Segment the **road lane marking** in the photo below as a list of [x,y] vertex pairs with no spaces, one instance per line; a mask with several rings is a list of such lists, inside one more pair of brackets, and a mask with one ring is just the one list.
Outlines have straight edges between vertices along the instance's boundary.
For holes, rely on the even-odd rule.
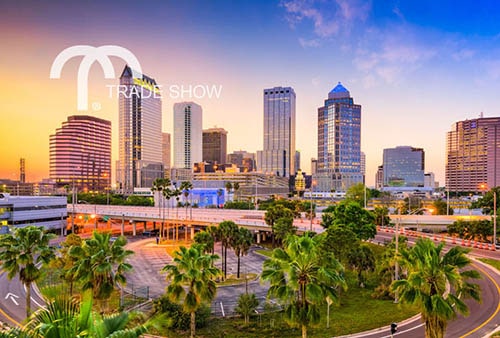
[[19,306],[19,304],[16,300],[17,297],[17,299],[20,297],[14,294],[9,292],[5,297],[5,299],[9,299],[10,298],[15,305]]
[[[460,337],[461,338],[465,337],[475,332],[483,327],[487,324],[497,315],[500,310],[500,302],[498,302],[497,307],[493,314],[485,321],[474,329],[468,332]],[[497,291],[497,293],[500,297],[500,287],[497,283],[489,274],[486,270],[476,265],[476,268],[483,272],[491,281],[495,286]]]
[[[0,314],[2,315],[8,320],[16,326],[18,327],[22,327],[23,325],[13,318],[8,314],[0,307]],[[0,276],[4,274],[3,270],[1,273],[0,271]]]

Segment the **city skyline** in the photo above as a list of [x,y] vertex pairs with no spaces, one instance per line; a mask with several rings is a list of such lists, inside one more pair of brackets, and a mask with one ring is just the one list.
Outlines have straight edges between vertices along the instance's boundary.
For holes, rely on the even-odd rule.
[[[229,131],[228,152],[239,149],[260,150],[263,127],[258,114],[262,111],[261,90],[278,85],[294,87],[297,97],[297,148],[301,153],[304,171],[310,172],[310,158],[316,157],[317,141],[316,108],[328,91],[340,80],[363,105],[362,142],[361,148],[366,154],[367,185],[371,185],[384,148],[410,144],[426,149],[426,170],[434,172],[443,186],[446,157],[446,134],[452,124],[461,120],[477,118],[482,111],[485,117],[499,116],[500,98],[497,94],[500,78],[500,48],[496,47],[499,36],[499,4],[485,1],[475,4],[444,1],[437,5],[430,1],[402,4],[396,1],[340,1],[282,1],[233,4],[229,2],[208,3],[191,1],[180,3],[150,2],[150,6],[136,6],[132,3],[75,3],[70,8],[57,4],[40,4],[33,2],[0,4],[1,40],[9,51],[0,56],[0,66],[6,79],[0,86],[0,132],[9,142],[2,144],[1,152],[4,156],[0,177],[14,179],[19,178],[19,158],[26,158],[26,181],[35,181],[49,176],[49,134],[70,115],[86,114],[113,121],[113,160],[118,159],[118,104],[116,95],[110,98],[105,84],[116,84],[116,79],[105,80],[99,65],[92,66],[89,79],[89,103],[100,103],[100,109],[82,112],[76,110],[76,79],[78,60],[69,62],[58,80],[49,80],[50,66],[58,52],[72,45],[85,44],[96,46],[115,44],[129,49],[136,55],[146,74],[153,74],[161,85],[195,86],[199,84],[222,86],[220,98],[173,97],[175,92],[169,91],[164,99],[162,132],[172,132],[172,107],[175,102],[194,100],[204,108],[204,127],[218,125]],[[147,25],[124,27],[121,22],[147,16]],[[200,18],[188,26],[184,24],[194,11]],[[124,61],[112,59],[116,73],[123,67]]]

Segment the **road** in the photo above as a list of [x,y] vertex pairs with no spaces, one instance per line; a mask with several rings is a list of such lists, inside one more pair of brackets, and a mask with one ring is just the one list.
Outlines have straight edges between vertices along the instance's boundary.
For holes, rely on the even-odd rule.
[[[136,252],[129,261],[135,269],[127,275],[128,287],[126,288],[130,291],[132,287],[139,288],[149,286],[149,296],[152,298],[157,298],[164,294],[167,283],[165,280],[165,275],[159,272],[163,267],[171,262],[171,258],[166,253],[166,245],[157,245],[154,239],[145,239],[127,244],[127,248]],[[223,310],[225,315],[234,313],[234,309],[239,295],[245,292],[245,284],[238,285],[218,287],[216,298],[212,304],[212,311],[214,314],[221,315]],[[254,252],[255,248],[252,248],[248,255],[241,257],[241,262],[240,273],[247,273],[260,274],[262,267],[262,263],[267,258]],[[255,293],[260,301],[264,301],[268,288],[257,279],[248,282],[248,292]],[[237,262],[235,254],[232,250],[228,250],[227,256],[228,262],[228,274],[236,274]],[[221,250],[220,243],[216,243],[215,250],[217,255],[221,256]],[[216,264],[220,267],[221,262],[220,258]]]
[[[474,267],[483,275],[483,279],[477,282],[481,285],[483,302],[479,304],[472,301],[467,301],[472,314],[466,318],[460,317],[449,323],[446,337],[482,337],[495,329],[500,320],[500,276],[489,267],[474,261]],[[161,268],[171,261],[164,246],[156,244],[155,239],[149,239],[132,241],[128,244],[128,248],[136,252],[131,262],[135,269],[127,276],[129,285],[137,287],[148,286],[150,297],[155,298],[163,294],[166,286],[165,276],[160,273]],[[21,283],[16,279],[9,281],[4,273],[0,273],[0,320],[13,325],[18,325],[25,319],[25,291]],[[212,305],[212,311],[220,316],[223,307],[225,315],[232,314],[238,295],[245,292],[245,285],[219,287],[217,298]],[[399,323],[397,336],[414,338],[423,336],[423,328],[418,318],[416,320],[405,323]],[[241,271],[260,274],[262,263],[266,258],[252,251],[249,255],[242,258]],[[261,284],[257,279],[248,283],[249,292],[256,293],[259,300],[263,300],[267,291],[267,286]],[[389,327],[373,332],[356,334],[349,337],[388,337]],[[471,253],[472,257],[487,257],[500,259],[499,253],[485,250],[473,249]],[[228,272],[236,271],[236,257],[232,251],[228,251]],[[390,241],[395,234],[391,233],[379,232],[376,238],[378,242]],[[32,306],[34,310],[44,302],[32,291]],[[220,253],[219,243],[216,247],[216,253]],[[410,237],[410,241],[416,240]]]
[[[448,324],[445,337],[455,338],[458,337],[483,337],[497,328],[500,318],[500,277],[499,273],[487,265],[475,260],[476,258],[485,257],[500,259],[499,252],[477,249],[472,249],[470,256],[474,259],[472,267],[481,273],[482,279],[475,282],[480,285],[482,292],[482,303],[480,304],[472,300],[467,300],[466,302],[470,310],[470,315],[467,317],[459,316]],[[424,337],[424,329],[418,317],[417,319],[398,326],[398,332],[395,336],[414,338]],[[349,336],[350,337],[364,337],[371,338],[390,337],[388,326],[379,331],[362,333]],[[375,241],[382,243],[392,240],[394,233],[378,232]],[[445,245],[450,248],[452,239],[448,238]],[[416,241],[415,237],[408,236],[410,243]]]

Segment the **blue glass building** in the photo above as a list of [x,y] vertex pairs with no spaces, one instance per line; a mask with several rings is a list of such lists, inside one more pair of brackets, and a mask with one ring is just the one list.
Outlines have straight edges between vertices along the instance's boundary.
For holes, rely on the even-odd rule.
[[318,150],[317,173],[315,178],[316,186],[315,190],[329,192],[333,190],[337,191],[345,191],[352,185],[363,182],[363,174],[361,171],[361,105],[354,104],[354,100],[350,95],[349,91],[339,82],[338,85],[329,92],[328,97],[324,102],[324,106],[318,108]]
[[384,149],[383,152],[383,191],[397,191],[414,190],[418,187],[420,191],[424,186],[425,153],[423,149],[409,146],[397,146],[399,147]]

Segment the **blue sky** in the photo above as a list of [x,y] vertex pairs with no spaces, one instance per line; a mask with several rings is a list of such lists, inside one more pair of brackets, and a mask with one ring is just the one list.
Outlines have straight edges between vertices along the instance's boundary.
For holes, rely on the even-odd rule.
[[[341,0],[293,1],[99,1],[75,2],[69,6],[63,1],[44,2],[32,1],[0,3],[0,40],[9,52],[0,54],[0,66],[4,74],[11,74],[14,80],[1,84],[0,132],[9,135],[22,130],[34,136],[29,140],[1,149],[7,159],[0,168],[0,176],[11,178],[17,175],[18,157],[27,158],[28,178],[37,179],[48,176],[48,138],[67,116],[76,113],[75,77],[77,62],[65,69],[61,81],[49,80],[48,73],[54,57],[64,48],[77,44],[101,45],[114,44],[128,48],[137,56],[145,73],[155,78],[161,84],[213,84],[223,86],[221,98],[196,100],[204,107],[204,128],[216,126],[228,129],[228,150],[244,149],[252,152],[262,148],[262,89],[275,86],[292,86],[297,94],[297,147],[302,153],[302,168],[309,172],[311,157],[316,157],[317,137],[317,111],[330,90],[340,81],[349,89],[356,102],[362,105],[362,148],[367,156],[367,183],[373,184],[376,167],[381,164],[383,148],[405,145],[423,147],[426,152],[426,170],[435,172],[438,179],[444,184],[445,146],[446,132],[454,122],[462,119],[498,115],[500,104],[500,4],[496,1],[373,1]],[[117,100],[104,97],[101,70],[95,65],[90,78],[90,101],[97,99],[103,103],[101,111],[88,113],[112,120],[114,129],[114,154],[117,158]],[[172,106],[176,101],[166,96],[163,101],[163,129],[172,131]],[[124,63],[114,60],[116,72]]]

